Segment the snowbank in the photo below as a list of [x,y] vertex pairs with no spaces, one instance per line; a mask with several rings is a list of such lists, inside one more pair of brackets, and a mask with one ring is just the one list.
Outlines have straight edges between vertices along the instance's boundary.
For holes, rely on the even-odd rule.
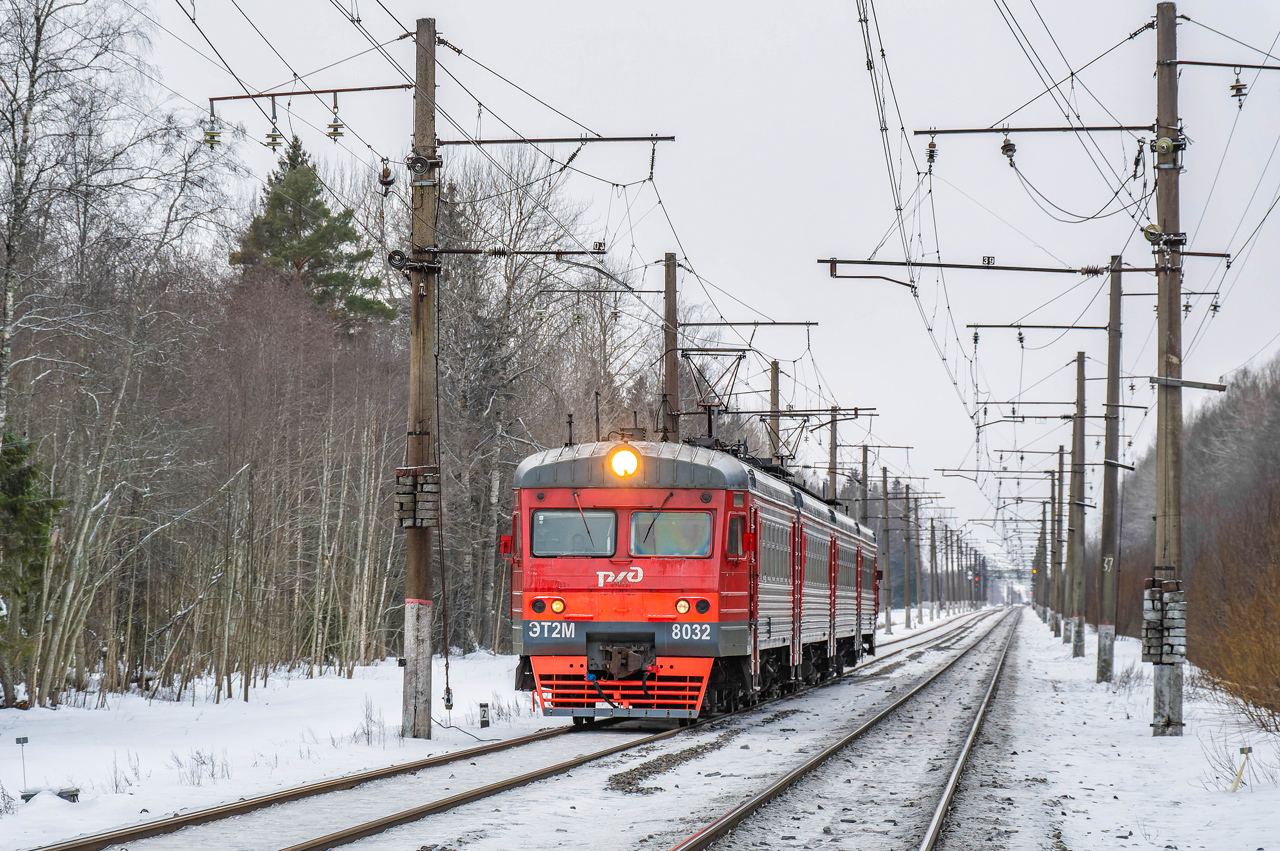
[[[308,679],[304,674],[274,675],[267,686],[254,690],[248,703],[233,699],[217,704],[206,702],[201,688],[195,701],[176,704],[129,696],[111,698],[105,710],[71,708],[0,711],[0,784],[14,800],[23,787],[80,787],[80,802],[73,804],[42,792],[28,804],[15,801],[13,814],[0,814],[0,851],[13,851],[191,809],[207,807],[323,779],[426,757],[477,744],[467,732],[487,739],[512,737],[566,721],[532,715],[528,695],[512,690],[516,657],[478,653],[451,659],[450,677],[455,707],[452,713],[443,713],[444,663],[437,658],[434,674],[435,717],[461,729],[435,728],[432,741],[404,740],[399,735],[402,675],[394,660],[356,670],[350,679],[334,674]],[[493,727],[478,728],[478,703],[490,703]],[[26,736],[26,785],[16,737]]]
[[[1077,659],[1029,609],[1024,614],[1010,664],[1016,667],[1015,676],[1003,684],[997,701],[1014,703],[1008,717],[1011,736],[996,741],[995,731],[984,729],[988,762],[1002,762],[1005,788],[991,792],[998,797],[1009,795],[1017,802],[1008,817],[1013,827],[1023,818],[1022,833],[1034,835],[1046,824],[1066,848],[1217,849],[1280,850],[1280,742],[1249,728],[1203,691],[1189,686],[1184,707],[1184,737],[1152,737],[1152,666],[1140,663],[1140,643],[1135,639],[1117,638],[1115,684],[1095,684],[1097,636],[1091,632],[1086,642],[1087,656]],[[1240,760],[1239,747],[1252,745],[1251,771],[1237,792],[1230,792]]]

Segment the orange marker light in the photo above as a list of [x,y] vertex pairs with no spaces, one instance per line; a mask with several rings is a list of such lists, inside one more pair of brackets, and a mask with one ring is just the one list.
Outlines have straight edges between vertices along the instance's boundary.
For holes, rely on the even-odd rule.
[[610,467],[617,476],[624,478],[634,475],[639,467],[639,458],[637,453],[632,449],[625,447],[615,450],[609,460]]

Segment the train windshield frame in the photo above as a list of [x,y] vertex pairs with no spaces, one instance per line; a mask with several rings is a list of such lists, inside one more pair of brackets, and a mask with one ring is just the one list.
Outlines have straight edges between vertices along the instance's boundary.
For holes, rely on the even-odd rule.
[[699,558],[709,558],[712,553],[714,522],[713,513],[706,511],[633,511],[630,520],[630,555],[637,557]]
[[548,509],[535,509],[530,525],[531,529],[530,554],[539,557],[611,557],[615,554],[617,539],[617,515],[615,511],[599,509]]

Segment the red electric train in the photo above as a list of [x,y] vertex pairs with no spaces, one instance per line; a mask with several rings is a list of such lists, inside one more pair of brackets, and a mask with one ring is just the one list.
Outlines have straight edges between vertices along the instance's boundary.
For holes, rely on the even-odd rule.
[[575,723],[614,716],[683,719],[734,708],[836,674],[874,649],[879,585],[873,533],[810,492],[767,471],[756,459],[689,444],[620,441],[578,444],[530,455],[517,468],[512,535],[502,543],[512,562],[511,609],[515,648],[520,657],[516,687],[530,692],[544,715],[573,716]]

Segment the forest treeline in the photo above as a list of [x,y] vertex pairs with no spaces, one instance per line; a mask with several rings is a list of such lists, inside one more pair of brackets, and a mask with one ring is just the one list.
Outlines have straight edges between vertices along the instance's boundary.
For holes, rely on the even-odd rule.
[[[1280,730],[1280,568],[1280,361],[1279,357],[1258,368],[1239,370],[1229,377],[1227,391],[1188,416],[1184,427],[1183,516],[1184,584],[1188,597],[1188,658],[1257,721]],[[1118,570],[1117,632],[1137,638],[1141,633],[1142,593],[1154,567],[1155,455],[1150,448],[1123,479],[1121,497],[1121,546]],[[1086,606],[1088,622],[1097,624],[1098,578],[1098,540],[1090,539],[1086,546]]]
[[[173,699],[192,698],[193,682],[216,682],[221,697],[239,696],[283,666],[344,670],[399,653],[403,594],[403,541],[393,521],[394,468],[403,463],[407,401],[407,281],[384,264],[388,247],[401,247],[408,230],[404,193],[381,193],[375,168],[325,169],[295,137],[270,175],[250,175],[227,146],[208,148],[199,125],[151,100],[143,73],[147,33],[128,4],[105,0],[76,4],[15,0],[0,7],[0,218],[4,298],[0,334],[0,705],[46,705],[127,690]],[[597,401],[604,430],[654,422],[661,351],[659,314],[621,291],[622,269],[580,269],[543,256],[450,257],[439,282],[439,390],[445,506],[441,580],[435,585],[451,647],[509,648],[506,566],[495,545],[510,523],[512,471],[524,455],[566,442],[566,415],[576,411],[579,440],[591,433]],[[555,249],[590,244],[592,223],[565,190],[565,169],[528,151],[480,165],[461,156],[446,163],[439,229],[442,244],[461,248]],[[742,422],[729,422],[725,436],[759,431]],[[245,200],[229,187],[256,186]]]

